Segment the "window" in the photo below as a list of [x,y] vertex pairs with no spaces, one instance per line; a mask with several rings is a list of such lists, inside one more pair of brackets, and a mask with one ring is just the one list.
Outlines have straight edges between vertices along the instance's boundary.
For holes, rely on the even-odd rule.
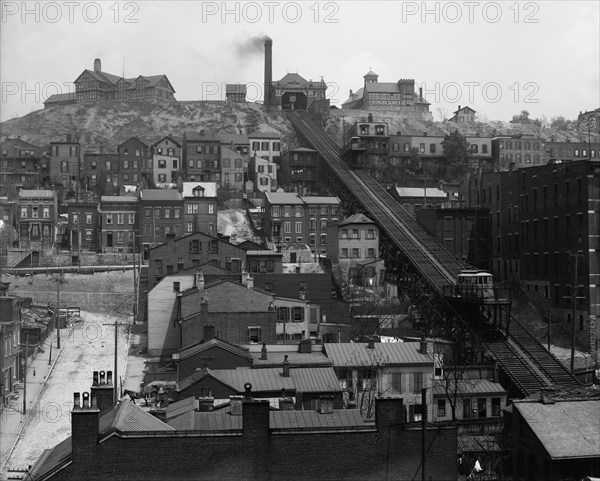
[[88,224],[92,224],[93,219],[93,215],[90,213],[86,213],[85,216],[85,223]]
[[171,210],[170,208],[165,208],[164,211],[164,218],[166,219],[170,218]]
[[187,205],[187,214],[198,214],[199,212],[199,204],[195,203],[191,203]]
[[353,229],[352,232],[352,239],[360,239],[360,237],[358,229]]
[[113,224],[113,214],[106,214],[106,224]]
[[352,371],[347,369],[340,369],[338,372],[338,378],[340,382],[340,387],[343,389],[352,389],[353,385],[352,380]]
[[38,218],[39,216],[39,207],[37,206],[33,206],[32,209],[32,217],[34,218]]
[[341,257],[344,258],[348,258],[348,248],[342,248],[341,251]]
[[42,216],[44,218],[49,218],[50,216],[50,208],[46,206],[43,207]]
[[[202,252],[200,240],[195,239],[197,240],[191,240],[189,244],[190,249],[190,253],[194,254],[198,254]],[[190,223],[188,223],[188,227]]]
[[174,211],[174,218],[180,218],[181,216],[181,209],[179,208],[175,208]]
[[413,393],[421,393],[421,391],[423,387],[423,373],[413,373]]
[[252,343],[257,343],[262,342],[262,338],[261,327],[259,326],[249,326],[248,329],[247,334],[246,341]]
[[352,258],[360,258],[360,249],[358,248],[352,248]]
[[124,214],[122,213],[118,213],[117,216],[117,223],[120,224],[124,224]]
[[296,222],[295,225],[295,233],[298,233],[296,234],[302,233],[302,223],[300,222]]
[[92,239],[92,230],[85,230],[85,240],[87,241],[91,241]]
[[328,223],[327,219],[321,219],[320,222],[320,228],[322,229],[326,229],[327,227],[327,223]]
[[191,222],[187,222],[186,224],[187,228],[186,231],[189,232],[193,232],[193,223]]
[[294,307],[293,310],[293,316],[292,320],[295,322],[303,322],[304,320],[304,308],[302,307]]
[[154,262],[154,272],[155,276],[161,276],[162,274],[162,260],[160,259],[156,259]]
[[144,213],[145,218],[151,218],[152,212],[153,211],[149,208],[145,208]]
[[287,233],[291,233],[291,222],[284,222],[284,233],[289,234]]
[[300,206],[296,206],[295,209],[295,217],[302,217],[302,207]]
[[446,400],[442,399],[438,399],[440,400],[437,400],[437,416],[441,418],[445,417],[446,415]]
[[421,153],[425,153],[425,143],[420,143],[419,152]]
[[161,183],[166,183],[167,179],[167,178],[166,174],[158,174],[158,182]]
[[430,153],[436,153],[436,144],[430,144]]
[[368,248],[367,251],[367,258],[375,258],[375,249],[373,248]]
[[28,216],[28,208],[26,207],[21,207],[21,213],[20,217],[23,218],[27,218]]
[[499,417],[501,414],[501,402],[500,398],[492,398],[491,403],[492,410],[492,414],[490,414],[494,417]]

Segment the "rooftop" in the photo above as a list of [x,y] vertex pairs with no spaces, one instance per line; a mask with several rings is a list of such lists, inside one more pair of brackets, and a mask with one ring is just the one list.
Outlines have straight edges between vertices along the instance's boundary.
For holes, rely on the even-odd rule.
[[552,459],[560,459],[600,457],[600,400],[587,400],[585,401],[558,401],[546,404],[539,402],[515,401],[514,406],[539,440]]
[[183,197],[193,197],[193,191],[196,187],[200,187],[204,189],[204,197],[217,197],[217,186],[216,182],[183,182],[183,191],[182,193]]
[[346,218],[342,221],[337,224],[341,226],[349,224],[374,224],[374,222],[364,214],[355,214]]
[[182,200],[182,196],[177,190],[171,189],[144,189],[140,191],[140,200],[153,201],[178,201]]
[[447,194],[443,191],[439,189],[435,188],[428,188],[400,187],[396,187],[396,191],[400,197],[413,197],[422,198],[426,196],[429,198],[447,198]]
[[54,191],[52,190],[36,190],[22,189],[18,195],[22,198],[43,198],[54,197]]
[[407,364],[409,365],[420,364],[433,364],[432,356],[428,354],[422,354],[420,351],[420,342],[380,343],[374,343],[374,349],[369,349],[367,343],[328,343],[323,346],[327,356],[332,360],[333,367],[358,366],[389,365]]

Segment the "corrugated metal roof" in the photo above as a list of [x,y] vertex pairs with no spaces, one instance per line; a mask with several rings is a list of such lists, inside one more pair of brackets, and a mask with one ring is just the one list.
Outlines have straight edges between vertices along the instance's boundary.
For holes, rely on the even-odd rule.
[[171,189],[143,189],[140,193],[140,200],[155,201],[177,201],[182,200],[182,196],[177,190]]
[[306,196],[301,199],[307,204],[329,204],[338,205],[340,204],[340,200],[338,197],[312,196]]
[[589,401],[560,401],[550,404],[523,402],[514,402],[514,406],[532,430],[552,459],[585,458],[600,456],[600,400]]
[[42,454],[38,459],[29,472],[30,479],[39,479],[42,475],[51,471],[70,458],[72,453],[72,437],[68,437],[68,438],[59,443],[52,448],[44,450]]
[[193,189],[197,187],[202,187],[204,190],[204,197],[217,197],[217,186],[216,182],[182,182],[183,188],[183,197],[193,197]]
[[320,366],[324,367],[333,365],[332,364],[331,360],[321,352],[304,353],[294,352],[268,352],[266,360],[260,360],[261,354],[260,352],[254,352],[249,354],[253,357],[253,368],[271,367],[276,366],[281,366],[284,360],[284,356],[287,355],[291,367],[302,366]]
[[[457,381],[458,396],[462,394],[468,395],[483,394],[506,394],[507,391],[500,384],[484,379],[466,379]],[[434,385],[433,392],[435,396],[446,396],[446,385]]]
[[373,349],[369,349],[366,343],[328,343],[324,345],[324,350],[326,354],[332,361],[334,367],[386,365],[415,364],[433,364],[433,360],[431,356],[420,352],[420,342],[404,342],[402,343],[375,343]]
[[441,190],[436,188],[427,188],[425,192],[425,188],[401,187],[396,187],[396,191],[400,197],[415,197],[422,198],[426,196],[428,198],[447,198],[447,194]]
[[38,190],[22,189],[18,195],[22,198],[42,198],[53,197],[54,195],[54,191],[50,190]]
[[287,204],[302,205],[303,201],[297,193],[281,192],[264,192],[267,198],[271,204]]
[[101,202],[106,203],[137,203],[138,199],[137,197],[127,196],[101,196]]

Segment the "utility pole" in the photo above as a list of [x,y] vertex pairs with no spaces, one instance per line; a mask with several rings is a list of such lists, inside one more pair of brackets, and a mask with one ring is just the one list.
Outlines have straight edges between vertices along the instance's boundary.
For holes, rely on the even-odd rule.
[[133,323],[136,324],[137,312],[137,281],[136,250],[136,239],[134,236],[133,257],[133,266],[134,288],[133,311]]
[[422,388],[421,392],[422,400],[421,404],[422,406],[422,452],[421,473],[421,477],[422,481],[426,481],[426,457],[427,435],[427,430],[426,432],[427,424],[427,402],[426,398],[427,388]]
[[55,326],[57,330],[57,349],[60,349],[60,291],[60,284],[65,283],[62,273],[60,276],[53,278],[57,284],[57,304],[55,310]]
[[23,388],[23,401],[22,414],[25,415],[26,413],[26,396],[27,374],[27,368],[28,346],[29,348],[28,340],[29,334],[27,331],[26,337],[25,352],[24,361],[24,365]]
[[116,406],[120,396],[119,382],[118,373],[118,356],[117,358],[118,350],[118,326],[129,326],[125,323],[120,323],[115,320],[114,323],[105,323],[102,325],[114,327],[114,369],[113,367],[115,383],[114,396],[114,402]]

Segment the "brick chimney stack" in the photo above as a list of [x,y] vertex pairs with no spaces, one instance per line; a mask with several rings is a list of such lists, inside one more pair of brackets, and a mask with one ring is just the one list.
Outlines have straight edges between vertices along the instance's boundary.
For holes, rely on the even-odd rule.
[[87,391],[82,394],[78,393],[74,393],[74,406],[71,413],[72,423],[72,453],[73,461],[77,466],[93,465],[98,442],[99,430],[99,412],[96,396],[93,396],[90,404],[90,395]]
[[101,59],[97,58],[94,61],[94,72],[101,72]]
[[93,371],[93,382],[90,391],[91,395],[97,399],[97,406],[100,412],[100,415],[109,410],[114,406],[114,387],[112,379],[112,371]]
[[267,360],[267,348],[265,343],[264,342],[261,349],[261,353],[260,360]]
[[288,360],[288,355],[284,355],[283,369],[282,376],[285,377],[290,377],[290,364]]
[[271,38],[267,37],[266,36],[264,45],[265,49],[264,82],[264,95],[263,104],[269,106],[272,101],[271,97],[272,89],[272,46],[273,42]]

